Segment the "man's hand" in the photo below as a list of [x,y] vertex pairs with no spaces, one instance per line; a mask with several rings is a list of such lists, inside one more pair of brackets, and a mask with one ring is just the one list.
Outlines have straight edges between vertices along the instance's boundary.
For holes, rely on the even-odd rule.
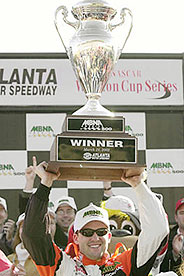
[[26,168],[25,172],[26,184],[24,190],[28,191],[32,191],[34,184],[34,182],[36,174],[35,174],[33,166],[30,166]]
[[123,169],[123,171],[122,175],[121,180],[125,182],[133,187],[136,187],[137,186],[146,179],[146,175],[145,168],[143,167],[136,168],[133,167],[128,169]]
[[46,186],[49,187],[51,187],[54,180],[57,180],[60,174],[61,173],[56,174],[54,173],[48,172],[45,170],[47,166],[47,163],[45,161],[41,162],[38,166],[37,163],[37,161],[35,156],[33,156],[33,167],[34,171],[41,179],[41,183]]
[[3,228],[4,233],[6,233],[6,237],[7,241],[10,241],[13,237],[15,226],[15,221],[14,221],[10,219],[8,219],[4,225]]

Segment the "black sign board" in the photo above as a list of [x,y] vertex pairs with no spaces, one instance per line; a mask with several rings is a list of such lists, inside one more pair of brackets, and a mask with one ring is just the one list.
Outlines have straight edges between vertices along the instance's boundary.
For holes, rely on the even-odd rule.
[[137,139],[134,137],[126,138],[102,137],[98,138],[94,137],[68,136],[57,136],[57,161],[62,162],[82,162],[116,163],[124,164],[125,163],[135,164],[137,161]]

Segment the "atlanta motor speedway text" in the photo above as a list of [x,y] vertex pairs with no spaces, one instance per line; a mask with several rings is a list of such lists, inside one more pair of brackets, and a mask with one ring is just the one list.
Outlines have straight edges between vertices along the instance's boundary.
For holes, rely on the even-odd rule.
[[[10,85],[9,88],[8,94],[11,96],[19,96],[17,95],[26,96],[55,96],[56,94],[57,85],[19,85]],[[0,88],[1,95],[6,95],[6,89],[7,87],[3,85]]]

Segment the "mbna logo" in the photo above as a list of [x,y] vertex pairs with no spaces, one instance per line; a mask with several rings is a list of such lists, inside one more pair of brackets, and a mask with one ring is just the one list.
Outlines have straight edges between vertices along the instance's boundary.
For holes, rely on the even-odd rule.
[[84,120],[80,128],[80,130],[89,131],[112,131],[112,127],[104,127],[103,122],[102,124],[101,120],[97,119],[98,120],[94,119],[88,119]]
[[13,175],[15,170],[14,171],[14,166],[13,168],[12,164],[0,164],[0,175],[4,175],[5,176],[9,175]]
[[152,163],[152,165],[151,165],[149,170],[154,173],[167,173],[171,174],[173,170],[173,167],[171,163],[169,162],[155,162],[157,163]]
[[51,137],[55,136],[54,132],[51,126],[33,126],[30,132],[30,135],[34,137]]

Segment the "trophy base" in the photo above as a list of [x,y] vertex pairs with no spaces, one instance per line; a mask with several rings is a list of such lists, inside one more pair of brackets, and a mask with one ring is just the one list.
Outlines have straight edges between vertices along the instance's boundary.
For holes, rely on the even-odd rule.
[[113,166],[109,164],[108,166],[102,166],[102,164],[99,168],[98,165],[88,166],[88,164],[65,164],[61,164],[60,162],[54,161],[50,161],[47,166],[46,170],[53,173],[57,173],[60,172],[60,176],[57,180],[67,181],[65,180],[76,181],[122,181],[121,178],[124,170],[126,170],[126,177],[130,177],[142,173],[146,166],[147,165],[136,165],[132,166],[129,164],[125,164],[122,166]]
[[60,173],[59,180],[92,181],[121,181],[122,174],[125,173],[126,177],[138,175],[143,171],[146,166],[144,158],[138,150],[137,139],[136,137],[125,133],[125,119],[121,116],[112,117],[100,116],[75,116],[67,116],[64,123],[62,133],[56,135],[50,151],[50,160],[46,169],[49,172],[56,173]]
[[73,115],[77,115],[78,116],[82,115],[87,116],[85,115],[97,116],[103,116],[114,117],[114,113],[105,108],[100,104],[98,100],[94,99],[89,99],[85,105],[73,113]]

